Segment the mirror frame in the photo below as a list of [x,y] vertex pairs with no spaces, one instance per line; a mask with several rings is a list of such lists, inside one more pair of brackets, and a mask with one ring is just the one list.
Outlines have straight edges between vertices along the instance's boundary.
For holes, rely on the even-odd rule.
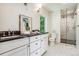
[[[20,34],[28,34],[29,32],[29,35],[32,30],[32,17],[29,17],[25,15],[19,15],[19,26]],[[29,23],[30,30],[26,30],[25,27],[23,20],[25,18],[27,18]]]

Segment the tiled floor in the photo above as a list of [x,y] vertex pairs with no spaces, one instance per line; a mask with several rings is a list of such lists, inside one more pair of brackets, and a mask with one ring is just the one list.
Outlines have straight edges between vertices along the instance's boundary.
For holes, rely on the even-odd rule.
[[52,46],[49,46],[49,48],[46,54],[43,55],[45,56],[79,56],[79,49],[77,48],[75,47],[77,46],[67,44],[59,43],[61,44],[56,44]]

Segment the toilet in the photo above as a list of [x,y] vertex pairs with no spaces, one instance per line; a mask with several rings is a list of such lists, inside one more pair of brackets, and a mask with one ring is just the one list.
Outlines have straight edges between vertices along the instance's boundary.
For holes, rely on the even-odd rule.
[[51,37],[49,39],[50,46],[52,46],[56,44],[56,36],[57,36],[55,32],[54,31],[51,35]]

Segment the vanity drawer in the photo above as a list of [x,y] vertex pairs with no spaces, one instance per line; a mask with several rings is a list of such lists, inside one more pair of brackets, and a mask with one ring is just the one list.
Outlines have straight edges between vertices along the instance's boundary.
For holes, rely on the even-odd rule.
[[42,40],[37,40],[39,41],[36,41],[32,43],[30,43],[30,53],[31,53],[40,48],[40,41]]
[[13,49],[21,46],[29,43],[29,39],[27,38],[22,38],[18,39],[10,41],[0,43],[0,54],[1,54],[5,52]]
[[30,43],[36,41],[36,40],[40,40],[40,35],[36,36],[30,37]]
[[25,46],[18,48],[8,52],[1,55],[2,56],[28,56],[28,48],[26,44]]
[[36,51],[33,53],[29,55],[31,56],[40,56],[40,49]]

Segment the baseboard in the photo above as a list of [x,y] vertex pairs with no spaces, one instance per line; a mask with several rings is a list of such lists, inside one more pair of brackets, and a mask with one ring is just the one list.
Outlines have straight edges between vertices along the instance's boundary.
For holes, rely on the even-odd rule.
[[44,56],[44,53],[45,55],[47,51],[46,51],[40,56]]
[[61,39],[61,43],[72,44],[72,45],[76,45],[76,40],[73,40]]

